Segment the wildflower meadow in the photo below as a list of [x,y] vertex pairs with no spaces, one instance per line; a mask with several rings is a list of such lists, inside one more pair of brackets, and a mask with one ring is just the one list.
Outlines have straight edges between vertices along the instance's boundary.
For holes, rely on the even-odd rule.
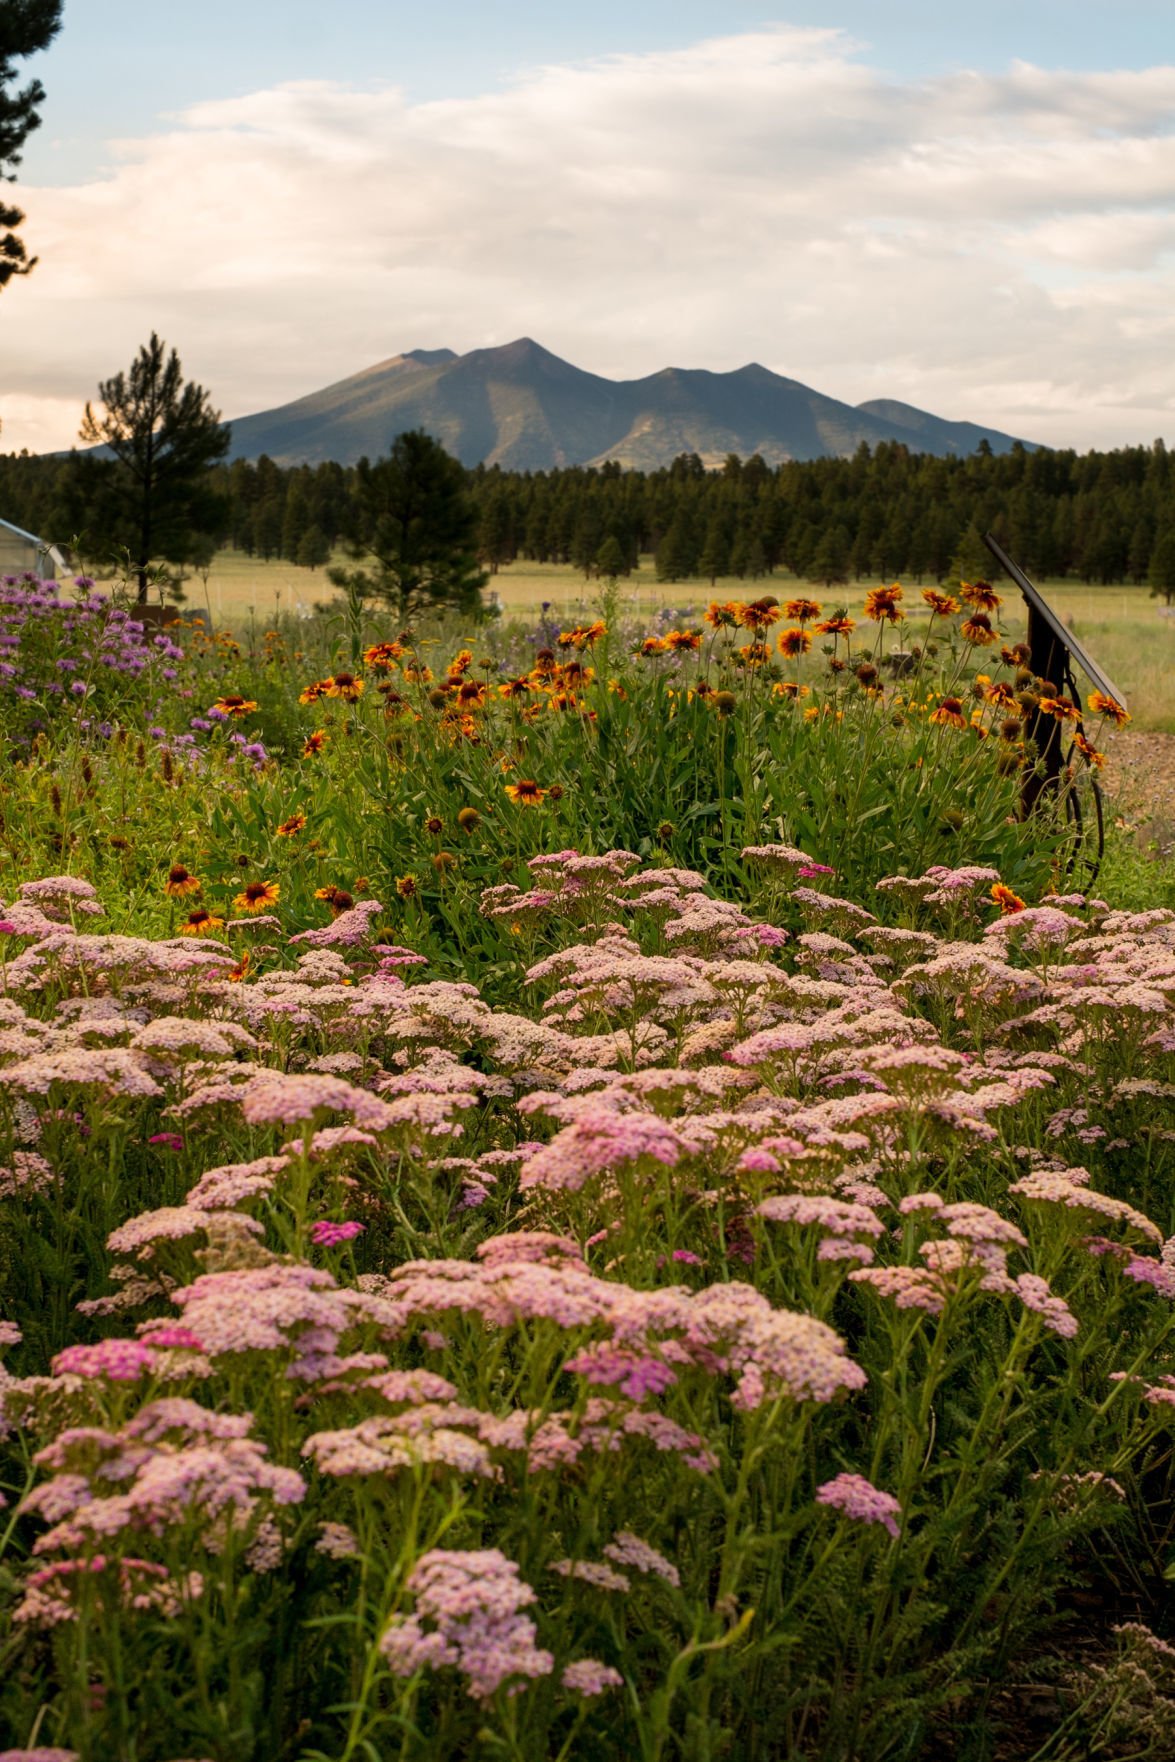
[[[463,1756],[515,1762],[925,1762],[1175,1757],[1175,903],[1168,879],[1097,854],[1089,829],[1122,706],[1033,676],[990,587],[872,589],[859,609],[767,596],[627,623],[606,591],[593,619],[568,630],[545,617],[393,630],[360,605],[267,630],[156,623],[90,583],[21,579],[0,588],[0,1660],[0,1756],[32,1762],[411,1762]],[[1029,819],[1019,809],[1041,716],[1061,726],[1062,778]]]

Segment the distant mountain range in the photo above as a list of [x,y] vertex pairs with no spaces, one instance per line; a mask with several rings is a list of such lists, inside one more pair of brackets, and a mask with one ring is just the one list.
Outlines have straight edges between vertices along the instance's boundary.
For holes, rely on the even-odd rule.
[[469,467],[482,462],[517,471],[616,461],[628,468],[651,469],[667,465],[680,453],[696,452],[707,466],[717,466],[731,453],[747,457],[757,452],[769,463],[853,454],[861,442],[903,441],[911,450],[942,455],[971,453],[985,438],[994,452],[1007,452],[1015,437],[969,422],[949,421],[892,399],[873,400],[853,407],[754,363],[727,373],[671,368],[637,380],[614,381],[583,371],[525,337],[508,345],[458,355],[449,349],[409,351],[277,409],[232,420],[232,458],[257,459],[263,452],[282,465],[379,458],[400,432],[422,427]]

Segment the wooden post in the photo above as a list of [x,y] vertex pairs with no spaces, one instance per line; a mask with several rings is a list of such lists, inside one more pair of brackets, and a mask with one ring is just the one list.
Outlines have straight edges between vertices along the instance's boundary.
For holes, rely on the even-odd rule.
[[[1062,767],[1062,724],[1054,715],[1035,709],[1029,718],[1026,733],[1037,749],[1038,761],[1043,761],[1043,771],[1036,767],[1025,778],[1021,795],[1021,816],[1024,820],[1033,812],[1043,795],[1056,792]],[[1049,681],[1061,694],[1066,658],[1061,642],[1034,606],[1029,602],[1028,625],[1029,667],[1037,677]]]

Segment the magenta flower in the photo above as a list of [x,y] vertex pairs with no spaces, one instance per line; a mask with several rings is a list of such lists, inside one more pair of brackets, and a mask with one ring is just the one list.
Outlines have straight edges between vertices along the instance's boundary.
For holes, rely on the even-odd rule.
[[158,1145],[177,1151],[183,1148],[183,1139],[181,1135],[173,1132],[160,1132],[149,1137],[147,1141],[150,1145]]
[[351,1220],[336,1223],[328,1220],[320,1220],[311,1225],[310,1238],[318,1246],[333,1247],[354,1239],[364,1231],[365,1227],[361,1222]]
[[53,1358],[52,1367],[54,1374],[102,1378],[114,1381],[135,1381],[154,1366],[155,1355],[151,1347],[140,1341],[112,1338],[90,1345],[68,1346]]

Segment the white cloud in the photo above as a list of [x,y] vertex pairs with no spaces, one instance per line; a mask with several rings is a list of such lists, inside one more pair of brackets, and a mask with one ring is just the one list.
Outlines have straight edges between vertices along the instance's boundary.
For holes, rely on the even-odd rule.
[[753,359],[851,401],[884,394],[1065,445],[1111,444],[1175,431],[1175,66],[1091,75],[1026,66],[901,85],[872,70],[842,33],[778,28],[659,53],[540,69],[485,97],[411,105],[390,85],[357,91],[311,81],[192,108],[156,137],[115,146],[116,169],[81,187],[23,190],[27,238],[43,259],[31,280],[4,293],[3,446],[69,444],[84,400],[156,327],[229,415],[268,407],[413,345],[472,348],[529,333],[583,367],[630,377],[670,364],[725,368]]

